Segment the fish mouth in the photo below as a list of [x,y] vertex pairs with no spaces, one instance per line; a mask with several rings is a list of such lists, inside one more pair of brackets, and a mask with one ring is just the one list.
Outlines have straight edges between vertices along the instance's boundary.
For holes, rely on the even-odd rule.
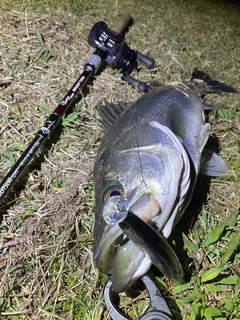
[[125,291],[129,287],[139,278],[148,272],[148,271],[153,263],[163,274],[171,279],[178,284],[183,283],[183,271],[182,266],[176,254],[165,238],[146,222],[145,222],[131,211],[129,211],[126,219],[119,223],[119,225],[125,234],[125,239],[120,244],[116,255],[115,262],[112,274],[112,286],[114,291],[119,292]]
[[[112,275],[112,287],[115,292],[123,292],[129,287],[140,277],[147,273],[150,268],[152,263],[149,255],[126,236],[118,224],[111,226],[106,224],[104,234],[98,247],[99,249],[95,257],[97,267],[101,272]],[[129,200],[129,208],[135,211],[140,219],[146,222],[150,221],[155,215],[159,214],[160,206],[153,193],[146,193],[146,188],[143,186],[137,186],[128,198]],[[104,207],[103,209],[103,217],[104,215]]]
[[104,233],[101,240],[99,244],[95,245],[94,252],[95,250],[94,256],[96,263],[97,268],[103,273],[108,274],[112,274],[118,249],[122,241],[124,236],[123,232],[118,225],[112,226],[106,225],[105,228]]
[[146,255],[144,251],[137,247],[134,242],[133,242],[127,238],[124,239],[120,245],[118,249],[112,274],[112,287],[115,292],[119,293],[124,291],[132,285],[136,281],[142,276],[147,273],[147,272],[151,266],[151,260],[148,255]]

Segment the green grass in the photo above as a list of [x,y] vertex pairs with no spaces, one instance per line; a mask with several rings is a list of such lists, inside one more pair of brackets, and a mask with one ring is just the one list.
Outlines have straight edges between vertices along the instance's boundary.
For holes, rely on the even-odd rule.
[[[0,160],[1,166],[0,179],[9,170],[46,119],[78,77],[85,63],[94,50],[87,44],[87,37],[94,23],[103,20],[111,27],[121,13],[129,10],[135,21],[126,36],[126,42],[133,48],[156,59],[156,66],[152,71],[141,66],[132,74],[139,79],[164,83],[186,80],[196,67],[239,90],[239,26],[239,5],[222,1],[140,1],[68,1],[2,0],[0,18],[1,31],[0,46],[2,63],[0,69],[0,131],[1,143]],[[7,206],[0,211],[0,312],[3,319],[110,319],[103,300],[103,288],[109,277],[98,272],[93,261],[94,186],[92,173],[95,156],[102,134],[97,123],[96,105],[105,101],[133,101],[141,94],[121,81],[119,71],[106,68],[94,78],[80,100],[64,118],[61,125],[29,167],[26,175],[17,183],[15,192],[9,195]],[[184,230],[178,227],[176,234],[182,246],[175,246],[183,260],[188,276],[185,284],[176,285],[164,277],[153,274],[171,307],[177,320],[203,319],[234,320],[240,319],[239,286],[239,204],[240,173],[239,142],[239,94],[233,95],[211,95],[211,101],[220,108],[209,116],[213,135],[218,137],[220,154],[228,163],[229,175],[222,179],[212,179],[203,205],[193,224],[184,225]],[[120,297],[120,304],[125,313],[135,319],[148,307],[148,296],[144,291],[141,296],[131,300],[124,292]],[[188,214],[191,218],[194,202]]]
[[[239,290],[240,282],[238,271],[231,268],[231,261],[239,259],[238,249],[240,240],[240,232],[234,232],[239,214],[239,206],[236,211],[224,222],[215,222],[217,226],[213,226],[208,234],[208,228],[204,228],[206,220],[203,213],[201,217],[201,224],[204,229],[200,231],[205,233],[205,237],[200,236],[197,228],[193,229],[191,237],[187,237],[183,233],[184,247],[191,255],[197,256],[201,253],[203,258],[199,263],[204,264],[204,260],[208,260],[209,265],[208,269],[202,272],[197,272],[189,283],[177,286],[172,289],[172,294],[177,297],[181,293],[185,294],[177,299],[177,302],[181,308],[186,303],[191,303],[191,312],[186,319],[228,319],[230,314],[233,319],[238,319],[240,316],[239,312],[240,308]],[[208,298],[213,295],[221,296],[221,300],[217,305]]]

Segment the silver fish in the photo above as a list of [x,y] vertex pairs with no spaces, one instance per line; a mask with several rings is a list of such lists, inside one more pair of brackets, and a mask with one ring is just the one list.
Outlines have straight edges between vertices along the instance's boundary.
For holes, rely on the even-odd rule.
[[[129,209],[142,220],[152,226],[156,231],[161,239],[161,246],[159,256],[164,256],[163,264],[169,263],[174,268],[178,268],[178,275],[182,273],[181,267],[178,263],[176,256],[169,251],[169,245],[166,240],[181,217],[190,201],[196,180],[199,173],[215,176],[222,176],[228,173],[225,162],[216,154],[204,148],[209,136],[211,127],[209,123],[205,123],[204,111],[206,106],[200,95],[199,89],[210,88],[202,81],[192,81],[184,83],[175,83],[164,86],[153,88],[130,106],[120,103],[115,105],[107,103],[99,108],[102,125],[106,133],[98,151],[94,169],[95,198],[94,257],[98,269],[104,273],[112,275],[112,281],[113,289],[117,292],[122,292],[149,270],[155,257],[150,246],[146,245],[146,239],[142,248],[137,241],[133,230],[132,236],[128,238],[117,223],[108,224],[105,220],[109,213],[117,217],[123,212],[123,223]],[[166,269],[159,267],[163,274]]]

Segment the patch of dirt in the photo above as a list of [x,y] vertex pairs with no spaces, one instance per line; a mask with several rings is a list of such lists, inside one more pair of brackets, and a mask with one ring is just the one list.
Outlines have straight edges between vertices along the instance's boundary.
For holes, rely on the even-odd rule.
[[43,243],[42,238],[47,235],[58,242],[65,242],[72,238],[72,231],[77,221],[82,219],[80,212],[84,205],[85,197],[81,196],[81,186],[89,181],[89,173],[92,168],[88,163],[87,166],[80,168],[76,176],[69,186],[58,191],[51,200],[44,202],[39,209],[33,216],[26,219],[21,222],[21,227],[18,232],[8,234],[0,241],[0,250],[4,261],[6,262],[6,256],[16,257],[35,250]]

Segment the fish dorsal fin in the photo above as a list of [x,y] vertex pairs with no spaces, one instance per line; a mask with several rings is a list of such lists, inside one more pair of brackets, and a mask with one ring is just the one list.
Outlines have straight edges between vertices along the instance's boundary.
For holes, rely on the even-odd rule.
[[104,131],[105,132],[107,132],[114,124],[124,111],[129,108],[128,104],[120,102],[116,103],[117,104],[111,103],[110,103],[106,101],[105,104],[97,106],[97,110],[100,116],[100,118],[99,120]]

